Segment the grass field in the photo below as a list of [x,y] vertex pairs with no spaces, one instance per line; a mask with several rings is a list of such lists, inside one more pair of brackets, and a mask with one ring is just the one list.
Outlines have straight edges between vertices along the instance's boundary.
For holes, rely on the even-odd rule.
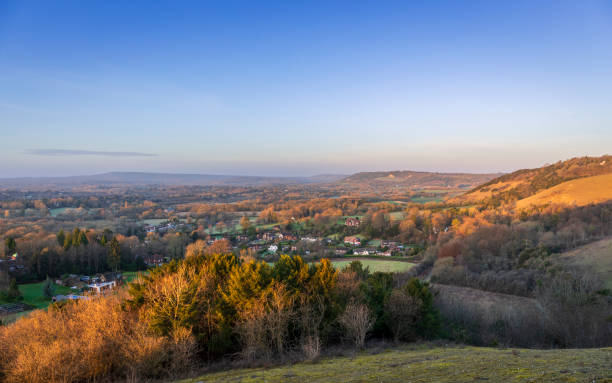
[[353,260],[359,260],[365,268],[367,266],[371,272],[400,272],[407,271],[415,265],[412,263],[399,261],[389,260],[384,260],[364,259],[354,258],[356,259],[344,260],[338,260],[332,259],[332,263],[336,268],[341,269],[349,265]]
[[[18,286],[23,298],[22,302],[35,307],[37,309],[45,309],[51,302],[51,300],[44,297],[43,290],[43,286],[44,282],[37,282],[39,283],[23,284]],[[28,310],[6,316],[1,320],[5,323],[10,323],[27,314],[35,310]],[[54,294],[68,294],[73,293],[70,288],[54,284],[55,289]],[[7,303],[0,301],[0,304]]]
[[[39,283],[23,284],[18,286],[20,291],[23,296],[23,302],[29,304],[38,308],[45,308],[50,304],[51,300],[44,297],[43,292],[43,287],[44,281]],[[74,291],[67,287],[54,284],[55,290],[54,295],[62,294],[64,295],[73,293]]]
[[281,367],[267,368],[239,369],[205,375],[189,380],[184,380],[183,383],[208,382],[228,383],[233,382],[301,383],[364,382],[476,382],[480,381],[499,382],[612,382],[612,348],[596,349],[535,350],[531,349],[503,349],[460,346],[438,347],[427,344],[423,344],[387,350],[376,354],[361,353],[353,357],[341,357],[324,359],[316,363],[300,363]]
[[559,257],[562,262],[569,264],[573,266],[584,267],[598,275],[604,282],[607,288],[612,289],[612,238],[607,238],[578,248],[562,254]]

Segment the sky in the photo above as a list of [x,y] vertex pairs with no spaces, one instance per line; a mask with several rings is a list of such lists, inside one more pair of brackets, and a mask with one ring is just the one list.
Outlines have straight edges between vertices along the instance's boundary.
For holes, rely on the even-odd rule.
[[412,170],[460,172],[494,172],[536,167],[577,156],[612,154],[612,1],[369,1],[73,1],[5,1],[0,1],[0,177],[80,175],[116,171],[133,171],[248,175],[291,176],[382,170]]

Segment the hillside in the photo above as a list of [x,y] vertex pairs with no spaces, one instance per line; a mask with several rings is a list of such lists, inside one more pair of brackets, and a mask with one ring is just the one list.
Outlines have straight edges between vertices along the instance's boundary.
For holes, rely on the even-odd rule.
[[612,382],[612,348],[592,349],[539,350],[529,349],[512,350],[492,348],[451,346],[439,347],[428,344],[416,345],[416,346],[385,350],[378,354],[362,353],[352,357],[341,357],[325,359],[316,363],[300,363],[293,365],[271,368],[259,368],[235,370],[205,375],[184,382],[267,382],[271,383],[290,382],[328,383],[333,382],[470,382],[479,381],[502,382]]
[[533,169],[525,169],[516,171],[491,180],[460,196],[453,199],[453,202],[461,203],[494,200],[514,201],[529,197],[543,190],[548,189],[570,180],[612,173],[612,156],[608,155],[600,157],[581,157],[555,163],[555,164]]
[[399,186],[414,189],[433,189],[438,188],[449,189],[469,189],[488,181],[500,175],[498,174],[443,173],[408,171],[386,171],[384,172],[359,172],[337,182],[342,185],[352,185],[357,186],[361,185],[380,186]]
[[559,259],[566,264],[583,268],[596,274],[605,282],[607,288],[612,289],[612,238],[608,238],[588,244],[567,252],[560,255]]
[[533,205],[538,206],[553,203],[582,206],[592,203],[598,203],[607,201],[612,199],[612,173],[603,175],[581,178],[567,181],[548,189],[539,192],[529,197],[517,201],[517,208],[522,209]]
[[223,186],[260,186],[276,184],[301,184],[334,182],[346,176],[329,174],[306,177],[274,177],[192,174],[168,173],[124,172],[111,172],[102,174],[64,177],[46,177],[12,178],[0,179],[0,187],[52,187],[57,186],[61,187],[87,185],[201,185],[206,186],[210,185]]

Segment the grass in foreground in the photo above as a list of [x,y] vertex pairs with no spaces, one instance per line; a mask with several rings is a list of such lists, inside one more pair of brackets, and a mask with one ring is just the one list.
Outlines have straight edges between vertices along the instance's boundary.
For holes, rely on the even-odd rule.
[[503,382],[612,382],[612,348],[591,349],[539,350],[521,349],[517,350],[462,346],[436,347],[427,344],[388,350],[377,354],[362,353],[354,357],[341,357],[324,359],[317,363],[301,363],[282,367],[242,369],[210,374],[182,382],[240,382],[244,383],[253,382],[285,383],[372,382],[469,382],[480,381]]

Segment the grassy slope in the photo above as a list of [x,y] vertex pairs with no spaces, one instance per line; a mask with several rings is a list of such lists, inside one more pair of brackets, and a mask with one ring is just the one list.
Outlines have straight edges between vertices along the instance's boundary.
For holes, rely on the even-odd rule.
[[556,203],[582,206],[592,203],[600,203],[612,199],[612,174],[595,176],[577,179],[565,182],[548,189],[542,191],[530,197],[517,201],[517,208],[521,209],[526,208],[532,205],[543,205],[551,202]]
[[597,349],[533,350],[522,349],[514,352],[508,349],[502,349],[475,347],[436,347],[426,344],[389,350],[378,354],[360,354],[355,357],[342,357],[325,359],[317,363],[300,363],[294,365],[270,368],[241,369],[209,374],[186,382],[251,382],[286,383],[369,382],[471,382],[478,381],[501,382],[612,382],[612,348]]
[[599,275],[606,284],[606,287],[612,289],[612,238],[607,238],[578,248],[562,254],[560,256],[560,260],[576,266],[581,266],[586,267]]
[[450,199],[454,203],[469,203],[481,201],[510,192],[520,199],[524,199],[541,191],[555,186],[570,180],[612,173],[612,155],[598,157],[587,157],[575,158],[539,168],[519,170],[494,179],[460,196]]

